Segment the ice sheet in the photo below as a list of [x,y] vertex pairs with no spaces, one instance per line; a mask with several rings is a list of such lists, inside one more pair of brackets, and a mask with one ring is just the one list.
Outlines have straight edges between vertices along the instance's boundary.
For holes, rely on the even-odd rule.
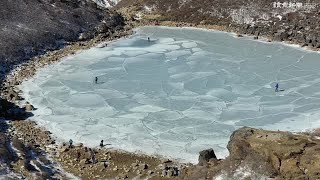
[[[234,38],[231,34],[183,28],[164,28],[146,27],[138,30],[137,34],[110,44],[105,48],[93,48],[70,57],[56,65],[40,70],[34,78],[23,83],[21,87],[27,100],[37,107],[33,119],[44,125],[62,140],[74,139],[75,142],[83,142],[92,146],[97,146],[102,138],[114,147],[132,151],[141,151],[146,153],[167,156],[189,162],[197,162],[199,151],[208,148],[213,148],[220,159],[228,154],[226,147],[229,137],[234,130],[243,126],[280,130],[300,131],[320,125],[320,60],[320,55],[290,47],[277,43],[263,43],[243,38]],[[283,91],[275,92],[274,87],[277,81]],[[99,82],[93,82],[96,76]],[[151,41],[146,40],[149,35]]]

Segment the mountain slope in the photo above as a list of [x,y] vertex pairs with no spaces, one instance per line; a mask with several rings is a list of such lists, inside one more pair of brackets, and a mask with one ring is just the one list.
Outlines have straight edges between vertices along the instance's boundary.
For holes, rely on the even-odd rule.
[[1,25],[0,34],[0,60],[2,61],[17,62],[21,60],[26,59],[34,55],[38,54],[40,50],[56,49],[64,45],[64,41],[74,41],[79,39],[80,33],[85,33],[92,32],[91,36],[85,36],[88,38],[92,37],[97,29],[97,25],[105,24],[105,30],[122,26],[123,22],[119,16],[105,9],[98,8],[94,2],[90,1],[66,0],[17,0],[13,1],[9,0],[2,0],[0,3],[0,21]]

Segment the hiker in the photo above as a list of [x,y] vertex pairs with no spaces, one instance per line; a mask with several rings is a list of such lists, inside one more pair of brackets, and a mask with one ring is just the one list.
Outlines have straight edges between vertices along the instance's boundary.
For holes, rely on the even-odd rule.
[[93,149],[89,148],[91,160],[94,165],[96,162],[95,153]]
[[104,147],[103,142],[103,140],[101,140],[100,145],[101,148]]
[[275,92],[278,92],[279,90],[279,85],[280,84],[276,83],[275,90]]
[[94,165],[97,161],[96,160],[96,159],[94,151],[91,155],[91,160]]
[[98,81],[98,77],[95,77],[95,83],[96,85]]
[[73,142],[73,140],[71,138],[69,141],[69,148],[72,148]]

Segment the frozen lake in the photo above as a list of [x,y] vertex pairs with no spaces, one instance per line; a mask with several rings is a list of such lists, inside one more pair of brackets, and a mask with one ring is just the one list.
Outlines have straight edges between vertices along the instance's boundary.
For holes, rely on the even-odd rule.
[[[167,28],[145,27],[129,38],[110,43],[106,48],[94,48],[65,59],[58,64],[41,70],[35,77],[21,84],[25,98],[38,108],[33,119],[46,127],[62,140],[72,139],[76,142],[83,142],[91,146],[98,146],[101,139],[113,147],[133,151],[140,151],[150,154],[158,154],[189,162],[197,162],[199,151],[208,148],[213,148],[220,159],[228,154],[226,147],[231,133],[238,128],[245,126],[277,130],[300,131],[320,126],[320,54],[302,50],[277,43],[266,43],[249,40],[253,38],[235,38],[232,34],[183,28]],[[279,81],[281,92],[275,92],[274,85]],[[94,83],[94,78],[98,76],[98,84]],[[146,37],[150,37],[150,43]]]

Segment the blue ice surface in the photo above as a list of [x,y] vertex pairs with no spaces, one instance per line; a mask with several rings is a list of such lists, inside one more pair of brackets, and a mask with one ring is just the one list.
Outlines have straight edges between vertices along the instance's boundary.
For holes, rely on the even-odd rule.
[[[276,130],[300,131],[319,126],[320,92],[320,54],[284,45],[280,43],[265,43],[245,38],[235,38],[232,34],[220,32],[183,28],[144,27],[137,30],[135,35],[112,43],[104,48],[94,48],[82,52],[59,63],[42,70],[32,79],[23,83],[22,89],[27,100],[38,108],[34,119],[44,125],[60,139],[65,140],[72,139],[83,142],[91,146],[97,146],[102,138],[116,148],[166,156],[188,162],[197,162],[198,151],[212,147],[220,158],[228,155],[226,147],[231,133],[238,128],[246,126]],[[284,91],[275,92],[274,87],[277,82]],[[98,83],[93,81],[98,76]]]

